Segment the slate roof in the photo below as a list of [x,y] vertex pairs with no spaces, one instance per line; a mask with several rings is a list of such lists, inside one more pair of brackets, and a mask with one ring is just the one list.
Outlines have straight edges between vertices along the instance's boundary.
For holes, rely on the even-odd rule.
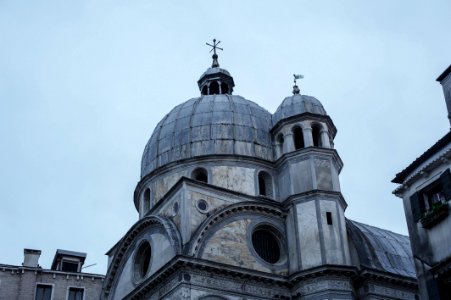
[[217,67],[211,67],[213,68],[209,68],[201,75],[199,80],[200,80],[205,76],[209,75],[218,74],[222,73],[227,75],[230,76],[232,75],[225,69]]
[[285,98],[279,106],[276,111],[273,115],[272,119],[274,126],[281,120],[293,116],[304,113],[311,113],[323,115],[327,115],[326,111],[319,100],[311,96],[304,95],[298,94],[293,95]]
[[417,168],[423,163],[433,156],[436,153],[444,147],[451,142],[451,131],[450,131],[432,146],[410,164],[410,165],[400,172],[396,174],[395,178],[391,181],[394,183],[402,184],[407,177]]
[[386,230],[347,219],[347,228],[349,236],[355,246],[360,263],[360,268],[374,269],[380,271],[413,278],[416,278],[416,274],[411,249],[409,237]]
[[210,95],[191,99],[177,106],[160,121],[154,131],[144,150],[141,166],[141,177],[145,176],[157,168],[166,164],[184,159],[206,155],[222,154],[250,156],[272,161],[273,155],[270,131],[272,125],[270,113],[255,103],[240,96],[224,94]]

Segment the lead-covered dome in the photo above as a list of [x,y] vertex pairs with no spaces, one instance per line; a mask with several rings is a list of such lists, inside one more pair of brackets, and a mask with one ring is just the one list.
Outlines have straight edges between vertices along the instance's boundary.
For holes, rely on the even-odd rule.
[[294,93],[294,95],[285,98],[279,106],[274,114],[272,119],[275,126],[280,120],[304,113],[310,113],[322,115],[327,115],[326,111],[320,101],[312,96],[302,95],[298,93]]
[[270,131],[272,125],[270,113],[255,103],[240,96],[225,94],[207,95],[191,99],[177,106],[159,122],[145,148],[142,159],[141,172],[142,178],[156,169],[169,163],[191,158],[209,155],[238,155],[249,156],[272,161],[272,149]]

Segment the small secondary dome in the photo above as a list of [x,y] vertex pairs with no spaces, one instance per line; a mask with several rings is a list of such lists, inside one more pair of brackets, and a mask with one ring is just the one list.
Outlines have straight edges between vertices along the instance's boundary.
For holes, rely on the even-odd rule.
[[286,97],[277,109],[272,118],[274,126],[281,120],[304,113],[310,113],[322,115],[327,115],[326,111],[319,100],[311,96],[303,95],[296,93],[295,92],[292,96]]
[[327,115],[327,114],[320,101],[315,98],[311,96],[303,95],[300,94],[300,90],[297,84],[297,80],[305,77],[299,74],[293,74],[294,79],[293,96],[286,97],[277,109],[272,118],[274,126],[280,121],[280,120],[305,113],[310,113],[323,115]]

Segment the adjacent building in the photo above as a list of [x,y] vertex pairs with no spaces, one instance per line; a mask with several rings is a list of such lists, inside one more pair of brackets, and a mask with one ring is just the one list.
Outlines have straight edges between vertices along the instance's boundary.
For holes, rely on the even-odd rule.
[[64,250],[57,250],[52,265],[50,269],[44,269],[39,264],[40,250],[28,249],[24,249],[24,260],[21,266],[0,264],[0,300],[98,300],[100,297],[104,276],[96,274],[82,273],[82,267],[86,257],[85,253],[76,252]]
[[[451,197],[451,131],[448,131],[443,137],[396,176],[392,181],[400,185],[393,193],[403,199],[406,217],[421,296],[422,300],[451,299],[451,218],[449,214],[449,201]],[[451,65],[437,79],[443,88],[449,118],[451,124]]]
[[291,96],[285,97],[274,114],[241,96],[233,95],[234,79],[228,71],[220,68],[214,40],[213,64],[201,76],[197,83],[201,95],[177,105],[157,125],[144,150],[141,165],[141,178],[134,192],[134,205],[139,213],[139,219],[121,239],[108,251],[109,263],[101,299],[197,299],[201,300],[276,299],[417,299],[418,293],[416,276],[408,237],[345,218],[347,204],[341,192],[339,176],[343,163],[333,144],[337,129],[320,101],[314,97],[301,94],[296,83]]

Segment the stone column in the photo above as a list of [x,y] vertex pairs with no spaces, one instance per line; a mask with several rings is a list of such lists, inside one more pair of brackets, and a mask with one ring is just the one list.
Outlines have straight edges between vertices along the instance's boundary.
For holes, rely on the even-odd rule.
[[288,153],[293,151],[295,150],[293,138],[293,134],[291,132],[285,135],[284,136],[284,153]]
[[276,140],[275,148],[275,152],[276,158],[277,158],[281,157],[283,153],[282,154],[281,148],[283,145],[277,141]]
[[328,136],[328,131],[325,129],[321,129],[320,133],[322,145],[322,147],[327,148],[331,148],[330,143],[329,134]]
[[312,128],[310,127],[304,127],[302,128],[302,132],[303,134],[305,147],[309,147],[313,146]]

